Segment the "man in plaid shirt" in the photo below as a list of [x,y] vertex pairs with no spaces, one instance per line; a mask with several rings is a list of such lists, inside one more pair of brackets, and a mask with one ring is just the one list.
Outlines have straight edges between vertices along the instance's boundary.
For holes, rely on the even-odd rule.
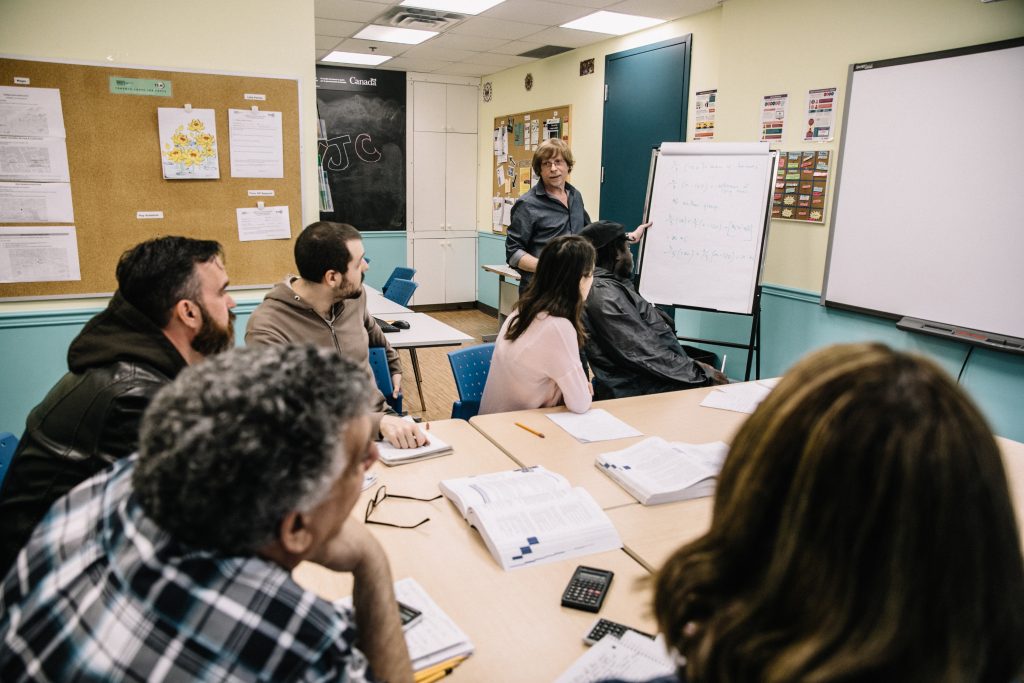
[[[368,415],[371,387],[366,373],[334,352],[301,346],[243,348],[189,368],[158,394],[142,420],[140,452],[85,482],[54,504],[0,587],[0,680],[254,680],[411,681],[411,669],[398,617],[390,569],[383,550],[362,524],[349,520],[349,513],[359,496],[364,472],[377,458]],[[354,575],[354,614],[303,589],[292,580],[290,570],[304,559]]]

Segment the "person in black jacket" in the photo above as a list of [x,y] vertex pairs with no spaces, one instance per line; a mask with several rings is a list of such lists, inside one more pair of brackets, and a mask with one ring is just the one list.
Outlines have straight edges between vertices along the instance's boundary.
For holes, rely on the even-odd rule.
[[228,280],[222,260],[222,248],[217,242],[179,237],[162,237],[139,244],[121,255],[116,272],[118,287],[106,309],[90,320],[68,348],[68,372],[31,412],[0,493],[0,577],[4,576],[52,503],[84,480],[137,449],[140,417],[154,395],[186,366],[233,345],[233,300],[226,290]]
[[587,225],[579,234],[591,242],[597,251],[593,285],[586,301],[583,320],[588,335],[584,351],[593,373],[594,396],[597,400],[650,394],[727,383],[727,378],[715,368],[690,358],[679,343],[666,316],[636,292],[631,279],[633,263],[627,244],[628,237],[622,224],[606,221],[599,221]]

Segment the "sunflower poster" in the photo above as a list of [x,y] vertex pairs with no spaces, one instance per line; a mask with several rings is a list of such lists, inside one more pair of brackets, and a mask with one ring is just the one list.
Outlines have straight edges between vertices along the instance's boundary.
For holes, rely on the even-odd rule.
[[158,108],[158,117],[161,159],[164,179],[172,180],[183,179],[219,179],[219,165],[215,117],[215,110],[209,109]]

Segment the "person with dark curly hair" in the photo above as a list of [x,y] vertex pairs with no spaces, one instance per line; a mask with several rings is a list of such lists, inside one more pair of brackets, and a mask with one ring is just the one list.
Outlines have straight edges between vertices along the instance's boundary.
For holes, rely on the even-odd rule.
[[815,681],[821,683],[893,681],[939,683],[1008,683],[1021,675],[1024,658],[1024,560],[999,448],[979,411],[949,377],[931,361],[872,343],[829,347],[802,360],[785,377],[745,423],[733,441],[719,480],[709,532],[675,552],[656,575],[654,607],[660,629],[685,663],[674,680],[702,683]]
[[[143,418],[139,454],[121,460],[59,500],[36,530],[18,560],[27,571],[10,573],[0,590],[0,680],[267,680],[412,681],[411,667],[399,621],[389,564],[381,547],[363,525],[348,516],[360,494],[365,471],[378,458],[370,420],[371,379],[358,366],[332,350],[286,345],[238,349],[186,370],[156,396]],[[290,571],[303,560],[354,575],[354,611],[320,598],[296,584]]]

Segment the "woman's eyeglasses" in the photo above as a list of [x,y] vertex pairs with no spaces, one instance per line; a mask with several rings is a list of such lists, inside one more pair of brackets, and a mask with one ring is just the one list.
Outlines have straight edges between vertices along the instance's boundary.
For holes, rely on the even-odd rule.
[[384,502],[387,498],[394,498],[408,500],[413,500],[423,502],[430,502],[442,498],[441,494],[428,499],[402,495],[390,494],[386,493],[386,486],[383,485],[378,488],[373,497],[369,500],[364,517],[364,522],[368,524],[374,524],[398,528],[409,529],[415,528],[429,521],[429,517],[424,519],[417,523],[412,525],[405,525],[376,521],[369,519],[372,512]]

